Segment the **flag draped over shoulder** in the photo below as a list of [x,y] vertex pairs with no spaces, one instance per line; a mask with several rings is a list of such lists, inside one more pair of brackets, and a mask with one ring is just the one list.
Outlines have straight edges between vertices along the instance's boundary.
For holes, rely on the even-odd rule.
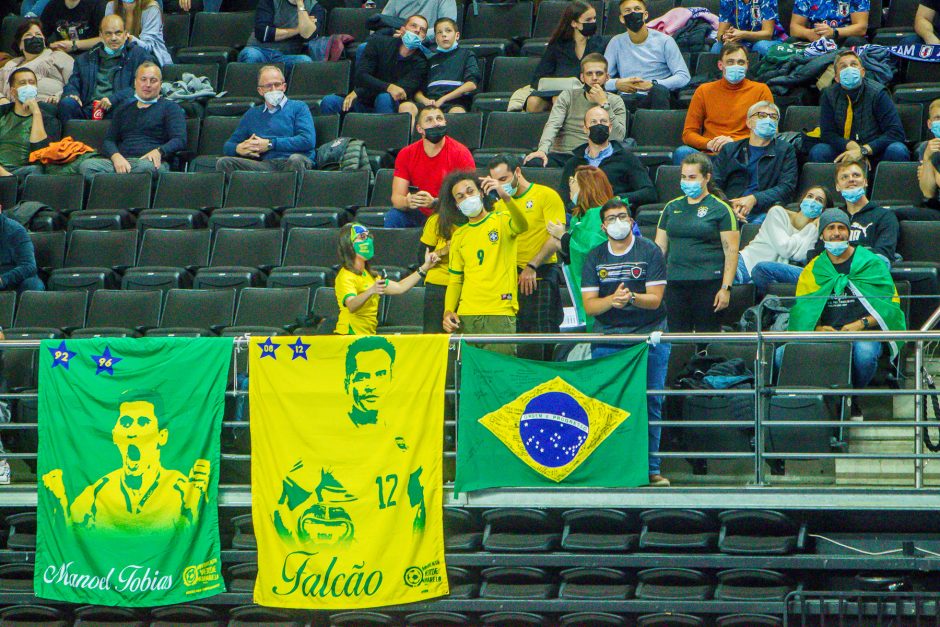
[[[805,267],[798,280],[796,292],[797,299],[790,312],[788,331],[811,331],[815,329],[829,297],[833,294],[842,294],[847,286],[876,321],[881,330],[901,331],[907,328],[896,287],[884,260],[864,247],[856,247],[848,276],[837,271],[826,253],[820,254]],[[892,357],[896,356],[900,348],[900,342],[890,342]],[[805,296],[815,298],[799,298]]]
[[40,345],[39,377],[38,526],[34,589],[36,596],[74,603],[141,607],[191,602],[225,591],[220,571],[217,508],[221,426],[227,370],[231,359],[231,338],[99,338],[79,340],[43,340]]
[[422,601],[447,594],[442,523],[443,408],[448,338],[442,335],[420,336],[351,336],[254,339],[250,345],[249,366],[252,453],[253,522],[258,545],[259,570],[254,592],[254,602],[265,606],[320,609],[364,608]]
[[534,487],[555,485],[605,487],[632,487],[648,483],[648,433],[646,392],[647,346],[641,343],[599,360],[549,364],[500,355],[462,344],[455,492],[501,487]]

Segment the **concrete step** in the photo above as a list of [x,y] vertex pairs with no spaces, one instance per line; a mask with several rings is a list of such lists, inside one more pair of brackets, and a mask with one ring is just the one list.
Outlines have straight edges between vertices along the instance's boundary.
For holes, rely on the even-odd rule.
[[[836,485],[886,485],[914,487],[914,460],[837,459],[835,463],[835,471]],[[925,467],[925,485],[932,486],[940,486],[940,460],[934,461],[928,460]]]

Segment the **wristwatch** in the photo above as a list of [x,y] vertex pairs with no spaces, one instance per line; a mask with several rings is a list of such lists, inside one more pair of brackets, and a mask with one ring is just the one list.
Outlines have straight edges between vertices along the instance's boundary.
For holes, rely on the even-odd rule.
[[872,149],[867,145],[862,145],[860,150],[863,157],[864,156],[870,156],[872,153]]
[[863,326],[863,330],[866,330],[871,326],[869,320],[867,316],[865,316],[862,320]]
[[635,292],[631,292],[628,304],[629,306],[633,306],[635,304],[636,298],[636,294]]
[[724,290],[731,291],[732,287],[732,285],[723,285],[722,288]]

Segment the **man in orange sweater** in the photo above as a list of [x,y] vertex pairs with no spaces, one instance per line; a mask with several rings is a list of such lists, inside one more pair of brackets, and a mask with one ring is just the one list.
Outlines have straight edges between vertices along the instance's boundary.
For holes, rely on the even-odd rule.
[[696,89],[688,110],[682,136],[684,144],[673,152],[673,163],[679,165],[687,154],[699,151],[714,155],[727,143],[748,137],[750,132],[747,123],[747,111],[754,103],[762,101],[774,102],[768,85],[744,78],[748,68],[747,51],[738,42],[723,45],[718,63],[723,78],[703,84]]

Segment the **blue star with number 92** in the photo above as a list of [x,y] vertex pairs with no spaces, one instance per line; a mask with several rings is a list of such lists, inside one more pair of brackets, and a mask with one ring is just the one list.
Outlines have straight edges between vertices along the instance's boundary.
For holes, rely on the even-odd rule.
[[104,372],[112,376],[114,375],[114,366],[123,359],[115,356],[110,353],[110,349],[107,345],[101,355],[92,355],[91,358],[96,366],[96,376]]
[[280,344],[276,344],[272,342],[272,340],[269,336],[263,343],[259,344],[261,351],[261,358],[270,357],[276,360],[276,351],[280,346]]
[[70,361],[77,353],[67,349],[65,341],[63,340],[58,347],[48,349],[53,357],[53,362],[51,367],[54,368],[60,365],[67,370],[69,369]]

